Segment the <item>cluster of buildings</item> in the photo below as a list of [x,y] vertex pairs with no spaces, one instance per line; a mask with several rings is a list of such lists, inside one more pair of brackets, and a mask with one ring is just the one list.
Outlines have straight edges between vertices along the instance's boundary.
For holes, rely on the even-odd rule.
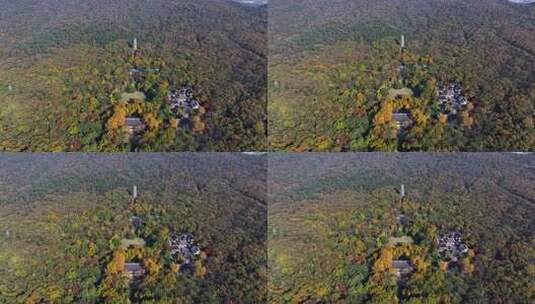
[[467,245],[462,242],[462,235],[460,231],[455,230],[447,233],[443,235],[438,237],[437,244],[438,252],[442,255],[449,258],[454,261],[456,261],[460,255],[467,253],[469,249]]
[[[168,91],[167,97],[167,101],[175,115],[179,115],[183,118],[189,118],[191,111],[199,109],[200,105],[198,101],[193,98],[193,88],[190,86],[185,86],[179,89],[172,89]],[[146,127],[141,118],[137,117],[126,117],[125,122],[129,136],[131,137],[144,131]],[[148,67],[135,67],[127,69],[129,74],[136,81],[140,81],[145,73],[152,72],[159,72],[160,68]],[[134,38],[131,45],[135,53],[138,49],[138,43],[137,38]]]
[[463,106],[467,105],[468,99],[464,95],[464,91],[462,85],[458,82],[454,82],[439,86],[437,93],[439,100],[439,105],[441,108],[442,112],[456,114],[459,109]]
[[199,109],[200,105],[198,101],[193,98],[193,90],[191,86],[186,86],[176,90],[177,89],[169,90],[167,98],[168,102],[170,103],[171,109],[175,113],[181,110],[186,113],[190,112],[190,111]]
[[179,235],[175,233],[171,233],[168,240],[168,247],[169,245],[171,255],[177,260],[181,260],[184,265],[187,265],[191,263],[192,258],[200,254],[200,248],[195,241],[193,235],[188,233],[184,233]]

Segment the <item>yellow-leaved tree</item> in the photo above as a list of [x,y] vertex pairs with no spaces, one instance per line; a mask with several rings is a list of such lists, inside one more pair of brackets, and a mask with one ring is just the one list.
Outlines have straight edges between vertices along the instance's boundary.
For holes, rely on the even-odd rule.
[[123,271],[125,266],[125,261],[126,257],[125,256],[125,252],[122,250],[116,250],[113,255],[113,257],[109,263],[107,265],[106,269],[106,273],[110,275],[119,273]]
[[202,278],[204,277],[206,273],[206,269],[203,265],[201,260],[196,260],[194,264],[194,272],[195,276]]
[[373,265],[373,271],[376,272],[382,272],[390,268],[392,263],[393,257],[393,248],[389,246],[383,248],[380,252],[379,256]]
[[115,130],[123,126],[124,126],[127,113],[126,103],[122,102],[120,102],[113,106],[113,114],[108,120],[106,124],[106,128],[108,132],[111,131]]
[[415,267],[417,273],[425,273],[430,265],[430,263],[425,261],[421,256],[415,255],[417,256],[412,256],[410,260],[411,260],[411,264]]
[[374,117],[374,125],[376,126],[386,124],[392,122],[393,103],[389,101],[386,101],[382,103],[381,107]]
[[154,259],[149,257],[143,260],[143,266],[144,264],[146,271],[147,269],[147,275],[145,281],[146,282],[150,284],[154,283],[158,280],[158,275],[161,269],[161,265],[157,263]]
[[194,116],[192,120],[192,128],[194,132],[201,132],[205,129],[205,125],[203,121],[202,123],[200,116]]
[[471,263],[471,259],[468,257],[466,257],[461,259],[460,264],[462,272],[467,273],[472,273],[475,269],[474,265]]
[[154,130],[158,128],[160,124],[160,122],[156,116],[152,113],[146,113],[143,118],[149,130]]

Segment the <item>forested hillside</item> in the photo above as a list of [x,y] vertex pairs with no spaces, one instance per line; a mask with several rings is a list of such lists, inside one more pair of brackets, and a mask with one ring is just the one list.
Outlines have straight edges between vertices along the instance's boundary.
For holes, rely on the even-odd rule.
[[269,299],[271,303],[526,303],[533,299],[535,227],[532,215],[535,211],[535,155],[481,153],[471,154],[394,154],[366,153],[317,154],[296,154],[270,156],[268,231]]
[[[94,1],[47,0],[43,1],[14,1],[2,0],[0,15],[0,149],[11,151],[183,151],[202,150],[215,151],[264,149],[266,136],[266,118],[267,10],[265,5],[245,5],[229,0],[218,0]],[[197,105],[192,108],[173,109],[168,97],[171,91],[190,86]],[[128,132],[128,118],[133,118],[141,127],[133,134]]]
[[266,201],[267,160],[265,156],[254,156],[239,154],[86,154],[21,154],[0,156],[0,276],[0,303],[215,303],[261,303],[266,301],[267,262],[266,245],[267,206]]
[[[311,0],[289,1],[275,0],[270,3],[269,122],[270,147],[277,150],[352,151],[460,151],[532,150],[535,146],[535,130],[533,122],[535,98],[535,4],[520,4],[502,0],[457,0],[449,1],[431,0],[387,1]],[[408,118],[408,123],[398,128],[396,123],[399,116]],[[455,87],[448,96],[448,87]]]

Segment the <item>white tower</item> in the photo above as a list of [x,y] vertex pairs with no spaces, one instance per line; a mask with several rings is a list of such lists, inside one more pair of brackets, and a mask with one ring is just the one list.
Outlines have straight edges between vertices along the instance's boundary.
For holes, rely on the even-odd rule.
[[401,49],[403,49],[405,46],[405,39],[404,35],[401,35],[400,48]]
[[137,197],[137,187],[135,184],[133,187],[133,199],[136,199]]
[[403,198],[405,195],[405,189],[404,184],[401,184],[400,192],[400,196]]
[[136,50],[138,49],[137,38],[134,38],[133,43],[133,49]]

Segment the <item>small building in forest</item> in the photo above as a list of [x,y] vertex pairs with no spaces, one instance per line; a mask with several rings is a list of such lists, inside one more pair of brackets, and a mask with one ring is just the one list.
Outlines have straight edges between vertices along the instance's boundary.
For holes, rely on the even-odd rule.
[[400,214],[396,216],[396,223],[399,225],[406,225],[409,221],[408,217],[404,214]]
[[396,124],[397,129],[401,129],[406,128],[410,126],[412,121],[411,120],[409,113],[398,112],[394,112],[393,114],[392,112],[392,118]]
[[398,278],[409,274],[413,271],[413,267],[412,266],[408,260],[393,260],[391,266],[393,270],[394,268],[395,273]]
[[125,120],[125,124],[127,128],[127,132],[131,135],[142,131],[145,129],[145,125],[142,121],[141,118],[135,117],[126,117]]
[[130,221],[132,225],[136,228],[140,227],[141,226],[143,222],[141,218],[137,216],[132,216],[131,218],[130,216]]
[[125,264],[125,272],[127,276],[130,281],[134,281],[139,279],[145,275],[145,270],[140,263],[134,262],[128,262],[126,263]]

